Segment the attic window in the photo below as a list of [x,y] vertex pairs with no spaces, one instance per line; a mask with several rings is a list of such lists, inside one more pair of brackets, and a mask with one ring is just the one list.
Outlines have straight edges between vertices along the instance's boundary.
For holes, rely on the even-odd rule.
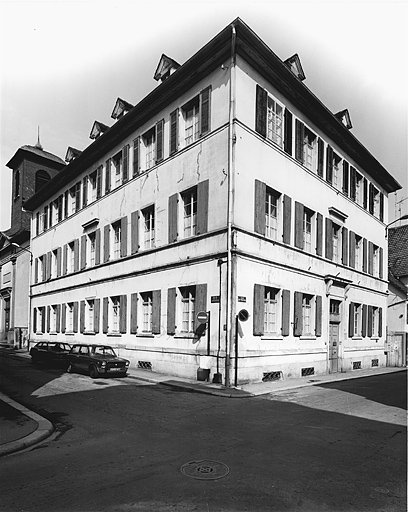
[[95,140],[96,139],[105,132],[109,129],[109,127],[100,122],[96,121],[95,121],[90,134],[90,138]]
[[335,116],[347,129],[351,129],[352,127],[351,118],[349,113],[347,109],[345,109],[335,114]]
[[306,77],[303,70],[298,54],[294,54],[293,56],[285,60],[284,63],[292,72],[299,80],[303,81]]
[[111,116],[114,119],[119,119],[128,113],[133,107],[134,106],[120,98],[118,98],[112,113]]
[[177,70],[180,66],[177,62],[163,54],[162,54],[161,58],[155,72],[154,76],[154,80],[164,82],[173,72]]

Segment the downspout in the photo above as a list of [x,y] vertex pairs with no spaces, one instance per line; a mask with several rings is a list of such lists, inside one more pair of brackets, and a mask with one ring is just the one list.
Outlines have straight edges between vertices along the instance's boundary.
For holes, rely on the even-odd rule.
[[236,35],[235,24],[232,25],[231,51],[230,72],[229,95],[229,117],[228,138],[229,142],[228,147],[228,201],[227,224],[227,289],[226,312],[226,339],[225,362],[225,386],[231,387],[230,378],[230,370],[231,366],[230,355],[231,347],[233,342],[232,323],[232,291],[233,281],[232,242],[233,204],[233,150],[235,139],[234,126],[233,126],[235,114],[235,72],[236,58],[235,54],[236,40]]

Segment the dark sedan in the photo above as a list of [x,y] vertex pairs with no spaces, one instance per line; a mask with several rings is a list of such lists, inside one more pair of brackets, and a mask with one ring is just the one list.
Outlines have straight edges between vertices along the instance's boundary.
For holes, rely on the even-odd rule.
[[113,348],[109,346],[101,345],[75,344],[72,348],[68,356],[68,366],[67,371],[71,372],[75,370],[89,374],[93,378],[97,378],[100,376],[106,376],[110,375],[125,376],[129,367],[130,363],[127,359],[121,358],[117,356]]
[[30,349],[30,353],[32,360],[33,364],[44,363],[50,365],[55,365],[66,366],[68,363],[67,356],[70,351],[71,347],[68,343],[54,342],[40,342]]

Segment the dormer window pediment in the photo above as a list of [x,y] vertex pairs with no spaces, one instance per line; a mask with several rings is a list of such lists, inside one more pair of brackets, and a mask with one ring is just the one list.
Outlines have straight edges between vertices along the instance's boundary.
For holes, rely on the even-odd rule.
[[299,54],[294,54],[294,55],[284,61],[285,64],[299,80],[303,81],[306,77],[303,70],[300,59],[298,55]]
[[176,61],[170,58],[164,54],[162,54],[161,58],[155,72],[154,76],[154,80],[164,82],[173,72],[177,70],[180,66]]
[[96,139],[105,132],[109,129],[109,127],[101,122],[95,121],[92,128],[90,135],[90,138],[95,140]]
[[120,98],[117,98],[117,100],[111,116],[114,119],[119,119],[129,112],[133,107],[133,105]]
[[68,147],[65,159],[66,162],[69,163],[76,158],[83,152],[73,147]]
[[349,113],[347,109],[345,109],[335,114],[335,116],[347,129],[351,129],[352,127],[351,118]]

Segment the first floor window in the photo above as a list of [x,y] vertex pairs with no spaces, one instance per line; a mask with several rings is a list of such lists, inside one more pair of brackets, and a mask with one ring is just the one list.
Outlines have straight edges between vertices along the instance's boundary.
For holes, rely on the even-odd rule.
[[87,301],[86,299],[85,320],[85,330],[89,332],[94,332],[95,330],[95,304],[94,299],[88,299]]
[[361,336],[362,332],[362,308],[361,304],[354,304],[354,336]]
[[113,241],[112,247],[113,249],[113,259],[119,259],[120,257],[121,235],[121,226],[120,222],[118,222],[112,225]]
[[278,194],[272,191],[267,189],[265,197],[265,236],[274,240],[278,239],[277,238],[278,220]]
[[317,143],[317,138],[315,134],[305,127],[304,133],[303,156],[304,166],[311,170],[316,170],[317,160],[316,161]]
[[313,323],[312,306],[313,296],[304,294],[302,302],[302,316],[303,320],[302,333],[306,335],[312,334],[313,328]]
[[195,308],[195,287],[186,287],[180,289],[181,294],[182,316],[181,320],[182,326],[181,330],[184,332],[194,332]]
[[362,237],[361,237],[357,235],[355,237],[355,269],[361,271],[362,271],[363,253],[363,242]]
[[152,296],[152,292],[146,292],[141,294],[142,304],[142,309],[143,329],[142,327],[143,332],[152,333],[152,311],[153,313],[152,304],[153,299]]
[[184,238],[187,238],[196,235],[197,217],[197,189],[195,188],[182,194],[183,208],[183,228]]
[[111,297],[110,302],[110,321],[109,323],[110,327],[110,331],[115,333],[119,332],[120,324],[120,297],[118,296],[116,297]]
[[38,307],[40,308],[36,308],[36,332],[39,333],[44,332],[44,325],[45,321],[44,312],[44,307]]
[[152,207],[147,208],[142,211],[143,226],[144,238],[144,248],[149,249],[154,247],[155,233],[155,225],[154,206],[150,206]]
[[199,134],[199,109],[198,96],[197,101],[189,104],[184,110],[185,142],[186,147],[197,139]]
[[340,263],[342,254],[341,251],[341,233],[340,226],[337,225],[333,223],[333,229],[332,233],[333,239],[333,261],[336,262]]
[[66,309],[66,331],[71,332],[73,332],[74,324],[73,317],[74,319],[74,303],[68,303]]
[[145,149],[146,163],[145,161],[146,167],[146,169],[149,169],[155,165],[155,132],[156,131],[152,130],[144,136]]
[[279,290],[273,288],[269,288],[265,287],[264,313],[265,317],[264,322],[264,333],[278,333],[278,300]]
[[274,142],[280,146],[284,145],[283,144],[283,109],[276,101],[269,97],[268,98],[267,125],[267,137]]
[[304,247],[305,251],[310,252],[308,253],[312,252],[312,222],[313,212],[305,208],[304,211],[303,223],[304,243]]

